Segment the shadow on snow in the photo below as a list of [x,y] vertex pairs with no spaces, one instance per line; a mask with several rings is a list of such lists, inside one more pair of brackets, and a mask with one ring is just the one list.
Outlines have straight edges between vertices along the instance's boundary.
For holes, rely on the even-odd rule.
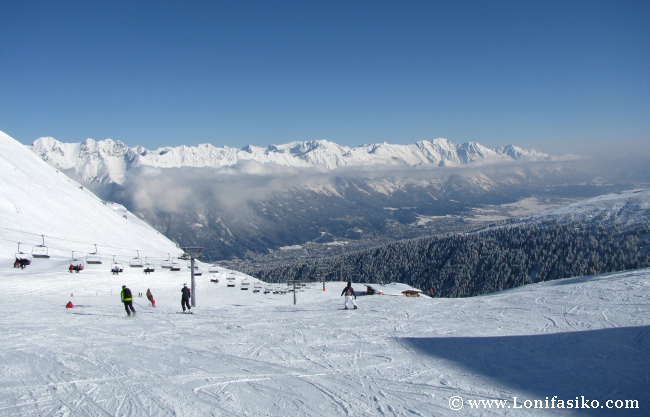
[[566,401],[584,396],[586,400],[598,400],[601,407],[609,400],[638,400],[639,409],[601,410],[597,411],[584,409],[574,410],[589,415],[599,414],[614,415],[650,415],[650,326],[641,326],[549,334],[484,337],[456,337],[404,338],[406,344],[419,351],[438,358],[454,361],[471,373],[485,377],[504,387],[526,392],[532,396],[522,396],[517,400],[520,404],[525,400],[543,400],[554,397]]

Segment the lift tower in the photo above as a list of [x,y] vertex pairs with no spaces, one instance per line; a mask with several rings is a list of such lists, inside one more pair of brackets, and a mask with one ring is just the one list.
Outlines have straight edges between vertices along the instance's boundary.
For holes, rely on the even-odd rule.
[[179,257],[179,259],[190,260],[191,278],[191,305],[193,308],[196,307],[195,298],[195,259],[199,259],[205,256],[200,252],[204,247],[183,247],[181,248],[185,253]]

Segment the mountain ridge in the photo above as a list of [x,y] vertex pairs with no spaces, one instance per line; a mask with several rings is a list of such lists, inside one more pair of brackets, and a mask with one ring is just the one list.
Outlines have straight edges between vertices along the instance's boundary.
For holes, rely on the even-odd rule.
[[244,162],[254,162],[292,168],[316,168],[332,171],[338,168],[351,167],[395,166],[402,167],[433,166],[446,167],[520,160],[547,160],[555,157],[533,149],[528,150],[512,145],[492,149],[475,142],[469,142],[458,145],[446,139],[423,140],[409,145],[390,144],[386,142],[349,147],[325,140],[297,141],[264,147],[249,145],[241,148],[217,147],[210,144],[200,144],[196,146],[161,147],[155,150],[149,150],[141,146],[129,147],[120,141],[109,139],[98,141],[91,139],[78,143],[64,143],[50,137],[36,139],[28,148],[42,159],[60,169],[71,171],[82,181],[88,184],[96,183],[103,184],[112,183],[123,184],[126,173],[136,167],[148,166],[158,168],[202,167],[224,168],[231,167]]

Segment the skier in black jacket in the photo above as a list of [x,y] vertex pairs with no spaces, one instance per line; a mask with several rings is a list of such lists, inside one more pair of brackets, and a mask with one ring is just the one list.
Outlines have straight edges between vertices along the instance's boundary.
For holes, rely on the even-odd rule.
[[122,287],[121,295],[121,299],[124,304],[127,314],[129,317],[132,313],[135,317],[136,313],[136,312],[133,307],[132,300],[132,295],[131,290],[124,285]]
[[189,302],[191,295],[191,291],[187,286],[187,284],[184,284],[184,286],[181,291],[182,293],[181,305],[182,305],[183,312],[185,312],[187,306],[188,311],[191,311],[190,303]]
[[353,288],[352,289],[351,281],[349,281],[347,285],[342,292],[341,296],[345,295],[345,309],[348,309],[348,303],[351,302],[354,307],[354,310],[358,308],[355,301],[356,299],[356,295]]

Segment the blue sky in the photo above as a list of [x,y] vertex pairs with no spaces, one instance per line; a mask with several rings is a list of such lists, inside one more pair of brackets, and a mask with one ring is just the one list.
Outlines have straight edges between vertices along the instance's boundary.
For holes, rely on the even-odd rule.
[[216,146],[272,145],[298,140],[326,139],[348,146],[379,142],[406,143],[444,137],[456,143],[475,141],[490,147],[512,144],[556,154],[614,143],[644,146],[650,141],[650,1],[410,1],[27,1],[7,0],[0,3],[0,129],[25,144],[45,135],[66,142],[109,138],[149,148],[210,143]]

